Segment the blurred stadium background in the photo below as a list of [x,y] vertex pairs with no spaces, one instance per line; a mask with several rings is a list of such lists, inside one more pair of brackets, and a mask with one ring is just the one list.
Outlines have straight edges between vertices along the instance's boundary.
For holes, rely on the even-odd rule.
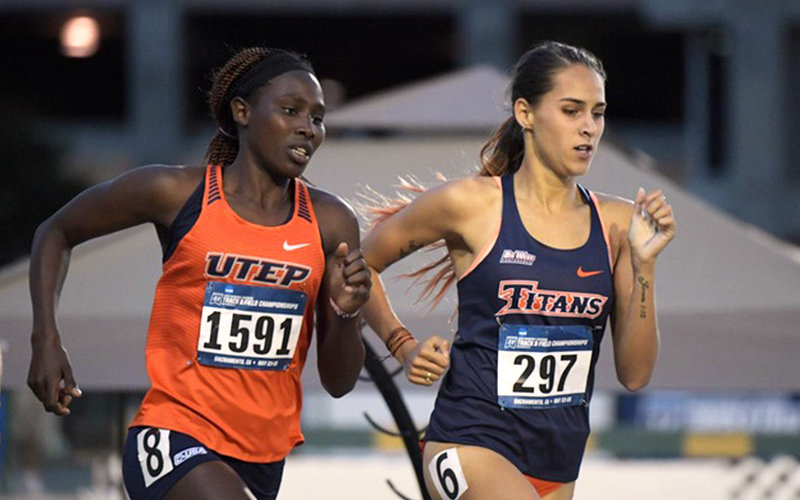
[[[24,385],[30,353],[26,257],[34,227],[80,189],[146,163],[199,163],[214,129],[204,106],[209,74],[237,48],[261,43],[307,52],[323,82],[328,104],[328,141],[309,166],[310,180],[353,201],[366,185],[390,193],[399,175],[410,174],[431,183],[436,172],[463,176],[475,164],[479,148],[504,115],[504,73],[527,47],[538,40],[555,39],[588,47],[604,61],[609,75],[607,136],[585,184],[598,190],[631,197],[638,185],[665,187],[679,217],[679,237],[662,258],[658,286],[663,349],[653,384],[642,393],[626,394],[615,382],[606,344],[592,408],[593,430],[575,500],[800,498],[800,190],[800,170],[792,153],[794,135],[800,128],[800,2],[793,0],[107,0],[0,0],[0,146],[4,161],[0,208],[0,345],[4,352],[0,430],[0,498],[121,498],[119,470],[120,437],[146,386],[143,350],[148,312],[161,261],[154,230],[142,227],[84,245],[76,251],[60,308],[60,328],[85,395],[66,419],[46,415]],[[364,415],[390,430],[394,424],[385,403],[368,379],[342,400],[332,400],[320,389],[312,353],[307,366],[304,423],[307,442],[289,457],[281,498],[396,498],[386,480],[411,499],[421,497],[400,440],[375,431]],[[400,313],[420,336],[451,331],[452,295],[436,311],[424,312],[402,281],[389,282]],[[417,427],[425,427],[435,394],[397,380]],[[411,260],[397,271],[417,266],[425,257]]]

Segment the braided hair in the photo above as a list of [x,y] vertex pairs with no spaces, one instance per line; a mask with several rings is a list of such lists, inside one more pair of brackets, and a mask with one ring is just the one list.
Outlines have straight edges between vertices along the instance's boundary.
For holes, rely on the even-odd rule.
[[311,64],[304,55],[288,50],[266,47],[248,47],[240,50],[231,57],[224,66],[213,73],[211,89],[208,93],[208,102],[210,113],[219,128],[207,147],[204,159],[206,164],[219,164],[226,165],[233,162],[239,151],[238,129],[231,112],[230,105],[231,100],[236,97],[247,99],[257,90],[277,75],[289,70],[300,69],[314,73]]

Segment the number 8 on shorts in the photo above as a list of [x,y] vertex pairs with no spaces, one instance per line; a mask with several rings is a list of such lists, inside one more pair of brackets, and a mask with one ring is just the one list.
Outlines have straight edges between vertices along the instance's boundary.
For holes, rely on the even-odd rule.
[[155,481],[172,471],[173,466],[170,454],[169,430],[153,428],[148,428],[138,433],[137,438],[137,456],[141,469],[144,480],[145,487],[149,487]]

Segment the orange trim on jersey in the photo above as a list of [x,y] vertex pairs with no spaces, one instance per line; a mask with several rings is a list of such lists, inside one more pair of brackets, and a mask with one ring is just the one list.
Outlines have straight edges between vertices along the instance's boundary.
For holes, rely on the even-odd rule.
[[[492,233],[488,241],[484,245],[474,260],[468,268],[458,279],[460,281],[468,275],[488,256],[495,244],[499,235],[502,224],[502,202],[501,204],[501,216],[499,221]],[[502,194],[502,184],[499,176],[493,176],[492,177],[498,185]]]
[[527,475],[523,475],[530,483],[541,497],[543,497],[555,491],[566,483],[556,482],[539,479]]
[[602,215],[600,208],[600,204],[598,199],[594,192],[587,189],[588,192],[595,205],[598,216],[600,223],[604,239],[607,247],[607,251],[609,262],[611,272],[613,273],[614,270],[612,254],[612,249],[605,224]]

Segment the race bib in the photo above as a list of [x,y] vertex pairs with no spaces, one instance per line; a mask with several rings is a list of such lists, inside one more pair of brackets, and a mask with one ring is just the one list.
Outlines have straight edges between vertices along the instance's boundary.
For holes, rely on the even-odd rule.
[[497,388],[499,405],[508,408],[529,408],[542,409],[578,405],[584,401],[591,363],[593,340],[590,328],[578,325],[556,326],[502,324],[499,330]]
[[173,463],[170,457],[170,430],[154,428],[148,428],[139,432],[136,437],[137,441],[137,456],[141,469],[145,488],[149,487],[152,483],[170,473],[174,468]]
[[282,371],[287,369],[293,358],[300,334],[303,321],[303,315],[307,298],[305,293],[293,290],[218,282],[209,282],[206,288],[198,345],[198,362],[204,365],[229,368]]

